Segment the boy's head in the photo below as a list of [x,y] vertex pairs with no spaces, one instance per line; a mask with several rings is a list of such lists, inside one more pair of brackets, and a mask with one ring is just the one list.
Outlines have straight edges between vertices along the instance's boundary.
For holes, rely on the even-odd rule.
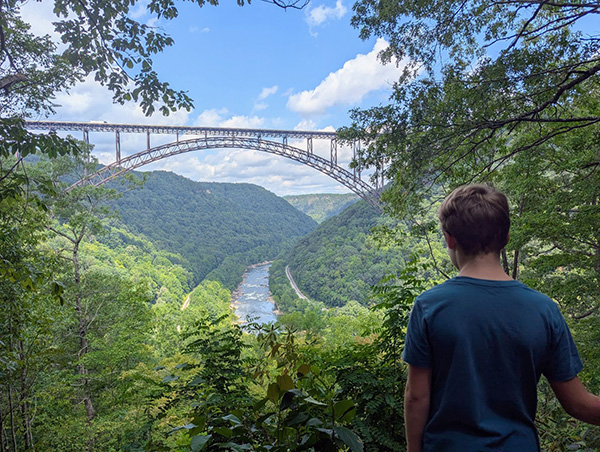
[[507,243],[510,224],[508,201],[505,195],[494,188],[485,185],[476,184],[460,186],[445,198],[438,212],[442,230],[453,237],[464,254],[474,256],[494,252],[499,253]]

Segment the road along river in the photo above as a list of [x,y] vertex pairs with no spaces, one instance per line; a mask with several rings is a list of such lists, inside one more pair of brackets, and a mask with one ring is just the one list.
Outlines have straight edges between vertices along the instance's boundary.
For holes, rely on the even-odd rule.
[[232,305],[236,315],[243,324],[249,316],[255,323],[271,323],[276,321],[277,317],[274,311],[275,307],[269,291],[268,282],[270,263],[263,263],[248,267],[243,277],[243,281],[238,288],[233,294],[232,299]]

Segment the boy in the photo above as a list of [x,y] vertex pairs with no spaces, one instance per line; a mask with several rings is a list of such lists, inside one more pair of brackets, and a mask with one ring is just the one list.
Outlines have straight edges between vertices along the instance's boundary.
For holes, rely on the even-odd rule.
[[459,275],[421,294],[415,302],[409,321],[403,358],[409,365],[405,397],[405,418],[408,452],[474,452],[487,451],[532,452],[541,450],[534,421],[537,403],[537,383],[542,373],[547,378],[560,403],[569,414],[585,422],[600,425],[600,398],[588,393],[577,377],[582,365],[568,328],[556,304],[548,297],[509,277],[500,265],[500,253],[508,241],[510,223],[508,202],[503,194],[486,185],[469,185],[457,188],[444,201],[439,211],[439,217],[451,260],[459,271]]

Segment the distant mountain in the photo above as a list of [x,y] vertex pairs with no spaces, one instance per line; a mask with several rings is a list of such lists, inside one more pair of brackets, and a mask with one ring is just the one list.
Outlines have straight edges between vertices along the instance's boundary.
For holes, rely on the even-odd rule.
[[135,233],[143,234],[159,248],[181,255],[186,261],[181,264],[193,273],[195,285],[206,279],[219,281],[231,289],[237,285],[246,266],[250,264],[273,259],[283,250],[291,246],[301,237],[315,229],[317,223],[281,198],[257,185],[196,182],[170,172],[156,171],[147,173],[147,179],[143,189],[126,192],[115,204],[124,224]]
[[325,220],[342,212],[345,208],[358,201],[359,197],[352,193],[347,194],[313,194],[285,196],[283,198],[295,207],[295,208],[308,215],[320,224]]

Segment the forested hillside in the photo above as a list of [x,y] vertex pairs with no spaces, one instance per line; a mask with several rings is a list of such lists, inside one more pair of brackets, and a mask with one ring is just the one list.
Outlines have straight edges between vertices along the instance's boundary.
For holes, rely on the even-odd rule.
[[229,184],[196,182],[169,172],[146,172],[146,181],[142,189],[125,192],[122,197],[113,202],[124,224],[133,232],[142,234],[153,242],[158,248],[181,255],[184,259],[181,264],[192,273],[194,286],[205,279],[219,281],[232,290],[241,280],[241,276],[247,265],[272,259],[297,239],[315,228],[316,224],[311,218],[295,209],[287,202],[261,187],[248,184]]
[[358,201],[359,197],[352,193],[342,194],[321,193],[323,194],[290,195],[282,197],[297,209],[309,216],[319,223],[321,223],[327,219],[341,212],[350,205]]
[[[281,307],[291,309],[291,294],[284,272],[285,266],[289,265],[290,270],[301,291],[312,300],[321,302],[327,306],[342,306],[351,301],[356,301],[361,304],[367,304],[371,295],[371,287],[380,282],[384,276],[398,274],[415,251],[425,255],[425,244],[418,239],[405,234],[397,243],[381,245],[377,239],[378,234],[372,235],[371,230],[376,227],[380,227],[381,231],[398,226],[394,233],[406,232],[409,227],[408,223],[399,223],[383,216],[363,200],[349,206],[341,213],[323,222],[316,230],[299,240],[297,244],[271,267],[271,280],[272,290]],[[443,255],[442,244],[438,233],[435,246],[438,255]]]

